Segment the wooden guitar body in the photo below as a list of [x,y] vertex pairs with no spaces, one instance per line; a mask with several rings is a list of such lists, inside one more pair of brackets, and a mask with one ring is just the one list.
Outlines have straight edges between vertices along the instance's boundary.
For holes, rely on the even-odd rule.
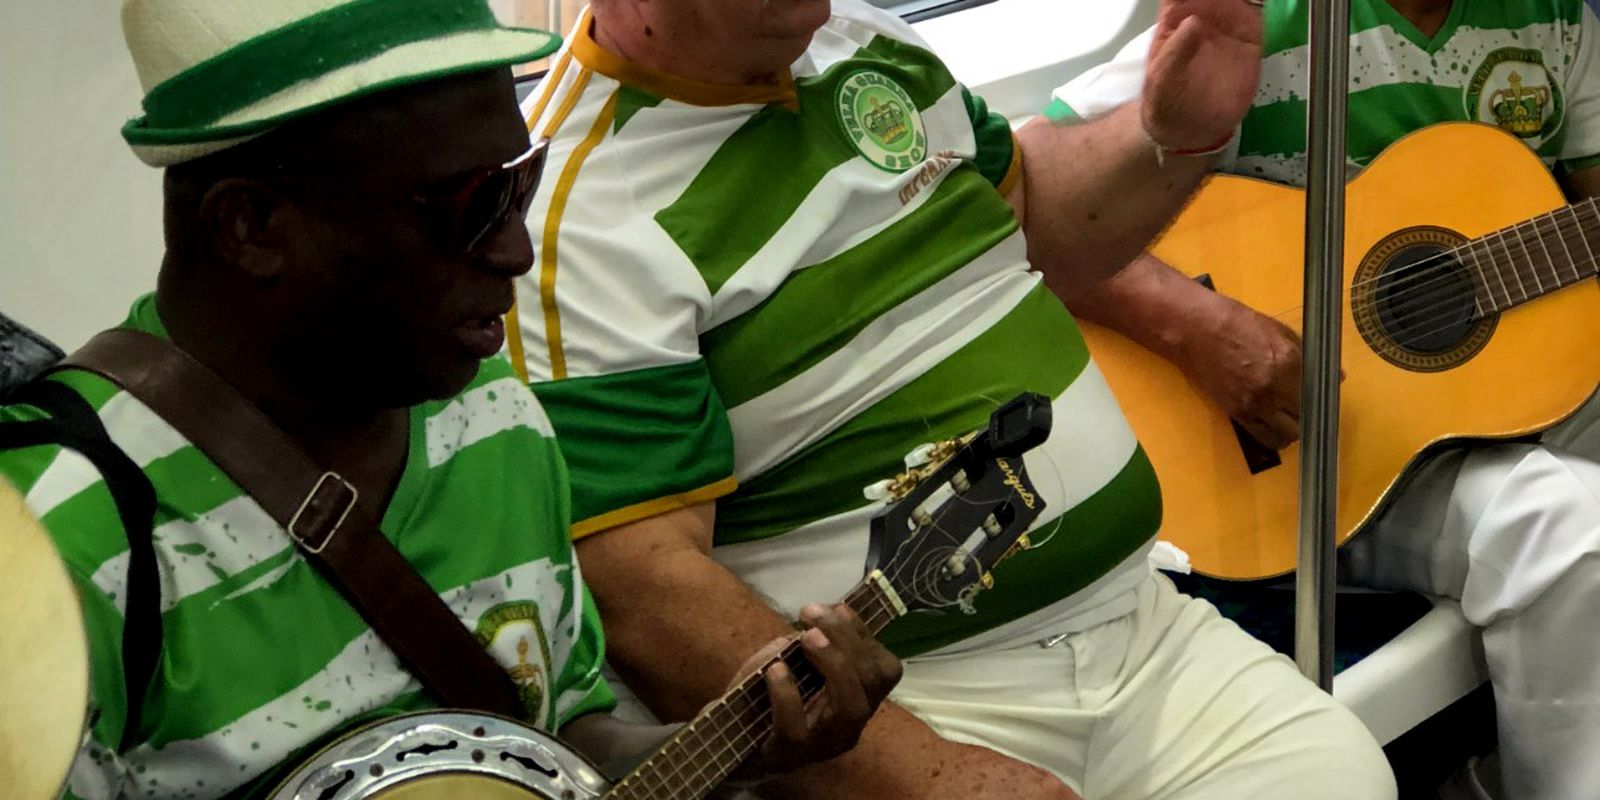
[[[1521,142],[1489,126],[1455,123],[1427,128],[1394,144],[1348,185],[1346,222],[1337,528],[1341,545],[1376,513],[1419,453],[1456,438],[1499,439],[1537,432],[1569,416],[1592,393],[1600,376],[1600,286],[1588,279],[1440,334],[1430,311],[1427,329],[1391,336],[1419,316],[1415,309],[1384,307],[1384,293],[1409,281],[1471,292],[1472,266],[1440,258],[1409,270],[1393,263],[1464,242],[1565,206],[1563,196],[1541,161]],[[1084,323],[1085,337],[1159,474],[1166,513],[1161,535],[1188,552],[1197,571],[1222,578],[1259,579],[1288,573],[1296,564],[1298,444],[1279,454],[1281,464],[1252,472],[1232,423],[1171,364],[1111,331]],[[1262,181],[1221,175],[1210,182],[1151,251],[1186,275],[1209,275],[1214,288],[1299,330],[1303,287],[1303,191]],[[1501,238],[1489,247],[1526,246],[1536,260],[1544,251],[1569,275],[1594,255],[1579,252],[1567,260],[1557,244]],[[1488,292],[1502,291],[1503,275],[1490,275]],[[1574,251],[1595,240],[1570,239]]]

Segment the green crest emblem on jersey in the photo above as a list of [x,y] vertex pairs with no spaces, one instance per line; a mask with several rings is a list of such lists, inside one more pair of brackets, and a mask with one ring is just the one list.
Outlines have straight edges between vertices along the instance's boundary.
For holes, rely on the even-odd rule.
[[485,612],[476,626],[476,638],[500,664],[506,666],[531,719],[540,724],[545,723],[549,710],[550,665],[551,661],[549,644],[535,604],[526,600],[497,605]]
[[1470,119],[1497,126],[1536,147],[1551,136],[1561,125],[1564,109],[1564,100],[1559,86],[1543,63],[1543,54],[1535,49],[1501,48],[1488,54],[1474,72],[1465,92],[1466,111]]
[[923,162],[927,154],[927,137],[923,121],[915,103],[908,93],[894,81],[878,72],[866,70],[853,73],[841,81],[836,93],[837,109],[846,135],[862,156],[878,167],[893,172],[903,172]]

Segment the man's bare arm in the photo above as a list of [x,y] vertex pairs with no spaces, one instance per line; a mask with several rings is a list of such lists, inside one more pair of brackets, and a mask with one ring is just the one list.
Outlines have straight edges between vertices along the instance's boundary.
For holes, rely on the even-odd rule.
[[1059,125],[1039,117],[1028,123],[1016,135],[1022,151],[1023,178],[1013,193],[1012,206],[1019,210],[1028,244],[1029,260],[1054,287],[1097,283],[1129,263],[1167,226],[1212,168],[1214,156],[1167,155],[1158,163],[1156,148],[1140,130],[1141,105],[1133,101],[1095,120],[1073,125]]
[[[710,558],[714,507],[708,504],[671,512],[580,539],[576,544],[585,579],[595,599],[606,628],[609,660],[632,689],[664,720],[684,720],[722,692],[745,656],[777,636],[793,632],[793,626],[725,568]],[[854,750],[840,758],[797,772],[763,791],[771,796],[801,800],[866,800],[885,797],[966,797],[978,800],[1069,800],[1076,796],[1048,773],[994,752],[946,741],[909,714],[885,701]]]
[[1075,283],[1092,283],[1119,270],[1145,248],[1175,214],[1208,172],[1213,158],[1194,153],[1214,149],[1228,140],[1251,104],[1260,71],[1262,24],[1259,4],[1229,0],[1163,0],[1152,37],[1141,97],[1095,120],[1075,125],[1058,125],[1040,117],[1017,132],[1022,154],[1024,201],[1017,204],[1028,239],[1029,257],[1037,268]]
[[1121,333],[1178,366],[1190,379],[1263,444],[1280,450],[1298,439],[1302,356],[1299,336],[1286,325],[1206,287],[1145,252],[1114,276],[1090,285],[1051,285],[1075,315]]

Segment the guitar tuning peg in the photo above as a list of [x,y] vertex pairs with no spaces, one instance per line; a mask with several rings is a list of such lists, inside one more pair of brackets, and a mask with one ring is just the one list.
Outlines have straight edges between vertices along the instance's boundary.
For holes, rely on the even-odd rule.
[[963,552],[958,552],[950,556],[945,565],[948,574],[958,577],[964,574],[967,568],[966,559],[966,554]]
[[905,456],[904,461],[907,469],[915,469],[932,462],[937,445],[930,443],[921,445],[911,451]]
[[1000,536],[1003,532],[1003,529],[994,515],[990,514],[985,519],[982,524],[983,529],[988,537],[993,538]]
[[950,485],[957,493],[964,494],[971,489],[970,479],[964,470],[958,470],[951,478]]
[[863,489],[863,494],[867,500],[874,502],[882,502],[890,500],[892,496],[892,489],[894,482],[892,479],[885,479],[872,484]]

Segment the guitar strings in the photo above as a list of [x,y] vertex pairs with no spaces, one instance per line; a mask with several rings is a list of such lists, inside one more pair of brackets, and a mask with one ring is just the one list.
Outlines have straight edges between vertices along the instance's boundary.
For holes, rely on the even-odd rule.
[[[1496,245],[1502,251],[1523,296],[1522,300],[1510,302],[1505,309],[1554,289],[1545,290],[1530,250],[1518,234],[1522,249],[1528,257],[1529,272],[1524,272],[1512,247],[1510,237],[1519,226],[1511,226],[1476,238],[1456,247],[1438,253],[1380,276],[1352,282],[1350,294],[1379,281],[1390,281],[1389,290],[1398,293],[1404,290],[1414,294],[1455,278],[1455,273],[1430,269],[1451,258],[1477,275],[1488,301],[1499,303],[1478,255],[1473,254],[1474,246],[1481,246],[1489,257],[1496,280],[1501,285],[1501,295],[1511,300],[1510,285],[1505,282],[1505,272],[1497,260]],[[1597,264],[1583,234],[1585,222],[1576,215],[1578,210],[1587,210],[1600,219],[1593,200],[1573,206],[1567,206],[1536,217],[1521,225],[1532,224],[1537,233],[1542,220],[1548,216],[1551,226],[1549,231],[1555,234],[1572,267],[1575,283],[1587,277],[1568,245],[1574,232],[1591,258],[1590,275]],[[1556,278],[1556,289],[1571,285],[1561,273],[1552,255],[1550,260],[1552,276]],[[1520,279],[1522,275],[1529,276],[1540,290],[1539,294],[1528,294],[1525,282]],[[1553,215],[1561,211],[1571,211],[1572,222],[1564,223]],[[1480,315],[1503,309],[1496,305],[1474,312]],[[1548,255],[1541,233],[1537,239]],[[1460,257],[1464,254],[1471,259],[1470,263]]]
[[[746,758],[761,746],[763,739],[771,735],[771,707],[769,702],[765,708],[754,707],[754,715],[738,712],[711,733],[726,746],[742,748],[745,752],[733,754],[733,764],[723,765],[720,758],[698,766],[693,773],[682,774],[681,764],[672,765],[679,779],[698,782],[707,789],[721,783],[741,765]],[[821,691],[824,680],[820,672],[814,670],[805,672],[790,671],[803,698],[808,691]],[[881,608],[871,610],[862,620],[871,629],[877,630],[893,619],[894,613]],[[700,731],[689,731],[697,736],[698,749],[686,753],[683,762],[692,763],[707,754],[716,740],[707,740]],[[764,678],[754,684],[765,688]],[[724,700],[730,702],[739,697],[731,695]],[[655,788],[651,786],[651,797],[656,796]]]
[[[1498,238],[1523,297],[1520,301],[1513,301],[1499,265],[1495,264],[1495,275],[1508,302],[1503,308],[1492,304],[1497,302],[1486,276],[1474,255],[1472,267],[1477,273],[1488,302],[1484,302],[1473,285],[1464,286],[1452,295],[1441,297],[1388,321],[1392,325],[1400,327],[1414,324],[1425,329],[1408,333],[1413,340],[1425,339],[1459,325],[1467,325],[1531,299],[1582,281],[1587,276],[1573,263],[1575,277],[1569,281],[1556,270],[1552,260],[1552,276],[1557,280],[1548,289],[1534,271],[1530,273],[1537,291],[1530,294],[1508,237],[1497,233],[1473,241],[1482,241],[1486,252],[1493,258],[1493,244],[1487,240],[1492,236]],[[1404,293],[1398,291],[1392,301],[1402,303],[1414,300],[1418,295],[1434,291],[1440,282],[1453,280],[1453,274],[1446,272],[1429,281],[1408,288]],[[1462,320],[1444,301],[1458,301],[1470,297],[1473,301],[1473,314]],[[1564,251],[1571,254],[1566,242],[1571,226],[1563,233],[1559,220],[1553,220],[1552,232],[1559,234]],[[1524,240],[1521,245],[1530,268],[1535,268],[1531,251]],[[1581,238],[1583,221],[1577,220],[1575,224]],[[1450,256],[1454,251],[1447,251],[1435,257]],[[1472,242],[1457,249],[1470,249]]]
[[[758,673],[717,702],[733,711],[728,720],[722,722],[713,730],[685,730],[680,736],[694,736],[681,760],[670,765],[670,771],[662,771],[661,765],[643,767],[618,785],[636,789],[643,780],[642,769],[654,769],[663,780],[673,780],[707,789],[721,783],[771,734],[771,705],[761,706],[758,698],[750,696],[756,687],[765,687],[764,679]],[[924,535],[940,537],[939,542],[958,550],[964,539],[959,539],[943,527],[944,517],[954,512],[948,501],[936,509]],[[864,624],[876,634],[899,615],[880,598],[863,614],[857,610]],[[908,540],[880,570],[901,580],[890,582],[907,587],[903,577],[916,560],[906,556],[904,548]],[[809,671],[790,670],[803,698],[807,692],[821,691],[825,682],[820,671],[813,668]],[[950,499],[971,505],[991,505],[1005,497],[1005,492],[987,504],[958,492]],[[863,584],[845,596],[845,602],[853,607],[852,598],[859,593],[866,592],[859,602],[876,596]],[[786,661],[792,649],[799,650],[798,642],[787,645],[778,657]],[[923,602],[940,603],[944,599],[931,594],[922,594]],[[718,753],[730,751],[733,763],[724,765]],[[938,560],[935,554],[930,554],[921,559],[925,566]],[[660,786],[645,786],[653,799]],[[920,594],[925,590],[913,583],[908,587]],[[744,708],[732,709],[734,703],[744,703]],[[691,773],[684,770],[698,761]],[[1058,517],[1056,524],[1058,530],[1064,518]]]
[[[1554,282],[1552,288],[1546,288],[1544,279],[1539,273],[1537,260],[1516,226],[1479,237],[1455,248],[1449,249],[1387,274],[1352,283],[1352,293],[1370,284],[1410,272],[1415,273],[1393,281],[1392,289],[1423,276],[1423,272],[1449,259],[1471,269],[1476,275],[1487,300],[1486,307],[1500,311],[1499,301],[1482,262],[1472,248],[1480,245],[1489,257],[1489,264],[1507,302],[1506,308],[1582,280],[1585,276],[1568,244],[1575,230],[1591,257],[1589,270],[1594,270],[1595,263],[1583,234],[1584,222],[1574,215],[1573,223],[1565,226],[1550,213],[1530,220],[1535,238],[1546,256]],[[1561,245],[1572,269],[1572,280],[1568,280],[1545,242],[1548,237],[1540,226],[1545,216],[1551,216],[1549,231]],[[1495,250],[1496,243],[1503,252],[1522,299],[1513,301],[1506,277]],[[1434,279],[1424,282],[1424,287],[1442,280],[1451,280],[1455,274],[1447,271],[1434,271]],[[1526,272],[1513,249],[1511,235],[1517,236],[1517,243],[1526,258]],[[1529,293],[1524,276],[1532,280],[1536,292]],[[1463,257],[1471,258],[1470,265]]]
[[[686,786],[692,786],[691,781],[699,784],[701,789],[708,789],[719,784],[735,771],[762,744],[762,740],[771,733],[771,703],[764,710],[752,705],[742,711],[736,710],[731,719],[721,724],[713,731],[683,729],[682,733],[674,737],[693,735],[695,747],[682,754],[681,758],[669,765],[671,771],[662,771],[660,765],[653,767],[662,781],[675,781]],[[790,672],[803,699],[807,691],[821,691],[821,671]],[[738,687],[720,701],[727,706],[739,700],[758,704],[757,698],[740,696],[747,688],[766,687],[760,673],[750,678],[752,685]],[[869,612],[862,621],[870,627],[878,629],[893,618],[893,613],[879,608]],[[642,769],[619,782],[618,789],[625,783],[633,789],[646,779]],[[733,747],[731,764],[723,764],[713,751],[713,744],[726,751]],[[667,797],[676,797],[669,787],[647,786],[650,797],[656,797],[658,788],[668,792]],[[713,754],[713,760],[707,763],[702,760],[706,754]],[[685,768],[698,762],[693,772],[685,772]],[[757,710],[752,718],[748,710]],[[707,733],[715,738],[706,738]]]
[[[1364,288],[1379,281],[1390,281],[1389,289],[1395,302],[1403,303],[1436,289],[1441,283],[1457,281],[1459,273],[1430,268],[1449,265],[1445,261],[1450,258],[1476,275],[1479,283],[1464,287],[1465,291],[1441,300],[1470,296],[1474,301],[1473,320],[1582,280],[1585,276],[1573,260],[1574,278],[1570,281],[1560,274],[1553,260],[1551,274],[1556,280],[1550,289],[1545,288],[1543,278],[1538,278],[1530,250],[1522,243],[1530,271],[1525,273],[1512,250],[1509,238],[1497,232],[1475,240],[1459,247],[1444,251],[1381,276],[1351,283],[1352,298]],[[1490,258],[1494,276],[1509,304],[1501,307],[1478,256],[1472,254],[1472,247],[1480,243]],[[1519,290],[1524,295],[1520,301],[1513,301],[1504,273],[1496,259],[1494,247],[1497,241],[1503,251]],[[1424,306],[1411,314],[1408,320],[1405,314],[1394,322],[1401,323],[1415,321],[1416,316],[1434,311],[1434,307]],[[1521,278],[1524,274],[1533,279],[1537,291],[1530,294]],[[1560,235],[1564,243],[1573,228],[1562,231],[1557,221],[1552,231]],[[1437,319],[1448,319],[1451,315],[1447,309]],[[1459,256],[1464,253],[1471,258],[1470,264]],[[1576,228],[1581,235],[1581,221]],[[1436,328],[1429,333],[1435,333],[1444,328]]]
[[[1469,251],[1475,243],[1482,243],[1487,249],[1493,245],[1487,240],[1497,238],[1501,240],[1509,260],[1515,261],[1506,237],[1525,225],[1531,225],[1538,231],[1539,221],[1548,218],[1553,224],[1552,231],[1560,233],[1564,245],[1568,234],[1575,232],[1582,234],[1584,223],[1578,214],[1586,210],[1600,219],[1595,199],[1589,199],[1578,203],[1561,207],[1541,214],[1517,224],[1486,233],[1454,247],[1440,252],[1398,270],[1390,275],[1400,274],[1428,266],[1433,262],[1453,257],[1461,251]],[[1357,288],[1367,283],[1376,282],[1386,275],[1352,283],[1352,288]],[[1570,224],[1564,223],[1554,215],[1569,211]],[[1585,238],[1579,237],[1590,257],[1591,262],[1596,261]]]
[[[1403,287],[1407,297],[1411,298],[1455,277],[1453,273],[1435,274],[1430,277],[1420,272],[1443,259],[1455,257],[1458,252],[1466,252],[1474,262],[1469,266],[1476,273],[1489,300],[1496,301],[1495,296],[1477,256],[1471,254],[1471,248],[1475,245],[1481,245],[1491,258],[1497,257],[1494,252],[1495,243],[1492,239],[1497,239],[1515,275],[1523,274],[1511,246],[1510,240],[1498,231],[1478,238],[1458,247],[1440,253],[1377,278],[1353,282],[1351,286],[1351,295],[1355,294],[1355,289],[1388,278],[1409,272],[1414,274],[1395,280],[1390,289],[1400,296],[1402,290],[1397,288],[1408,282],[1416,285]],[[1416,338],[1425,338],[1443,331],[1455,325],[1476,320],[1504,309],[1497,306],[1482,307],[1479,303],[1474,302],[1475,309],[1472,317],[1467,320],[1452,319],[1455,315],[1447,311],[1440,312],[1434,307],[1426,306],[1392,320],[1391,324],[1404,324],[1421,318],[1434,326],[1422,332],[1411,334]],[[1585,222],[1574,215],[1574,222],[1567,224],[1552,217],[1558,211],[1580,208],[1578,206],[1570,206],[1550,212],[1540,217],[1551,217],[1551,232],[1559,235],[1558,240],[1569,257],[1572,251],[1567,243],[1571,241],[1571,235],[1575,230],[1579,235],[1579,240],[1583,241],[1582,233]],[[1569,286],[1595,274],[1593,266],[1586,271],[1577,267],[1576,258],[1571,258],[1575,277],[1569,281],[1553,268],[1552,273],[1557,279],[1556,285],[1549,289],[1543,289],[1543,281],[1534,276],[1537,284],[1545,293]],[[1502,286],[1502,293],[1509,299],[1509,285],[1504,282],[1503,272],[1496,263],[1494,273]],[[1474,287],[1465,287],[1464,291],[1453,298],[1440,299],[1457,299],[1469,294],[1477,301],[1478,295]],[[1279,312],[1274,316],[1283,317],[1304,306],[1294,306]],[[1594,213],[1594,201],[1585,201],[1581,206]],[[1525,294],[1521,303],[1538,296]],[[1523,248],[1531,260],[1531,252],[1524,243]],[[1414,283],[1421,278],[1428,279],[1419,284]],[[1519,283],[1519,288],[1525,290],[1525,283]],[[1397,298],[1401,303],[1406,298]],[[1532,221],[1537,223],[1540,218],[1536,218]],[[1595,217],[1600,218],[1600,213],[1596,213]],[[1430,320],[1429,314],[1435,315]]]
[[[681,761],[672,765],[672,772],[661,775],[663,779],[710,781],[705,788],[718,784],[734,771],[752,751],[760,746],[762,738],[770,734],[770,703],[767,708],[757,711],[753,719],[746,723],[747,712],[736,710],[733,718],[709,733],[721,739],[724,745],[746,748],[745,752],[733,754],[733,764],[723,765],[720,758],[709,764],[702,763],[693,773],[684,774],[684,763],[692,764],[710,751],[716,740],[707,740],[704,732],[686,730],[686,734],[694,734],[696,748],[686,753]],[[756,687],[765,688],[764,679],[758,674],[749,678],[750,683],[736,688],[720,701],[727,707],[737,701],[759,703],[756,697],[745,697]],[[880,601],[862,617],[865,624],[874,631],[880,630],[896,615]],[[791,671],[802,696],[808,691],[819,691],[821,687],[812,685],[824,679],[813,667],[813,671]],[[799,649],[797,644],[790,644],[779,656],[785,660],[790,653]],[[865,587],[859,586],[844,598],[847,602]],[[650,787],[651,797],[655,796],[655,787]],[[735,738],[749,740],[739,744]],[[738,727],[732,738],[728,734]],[[630,776],[634,781],[643,779]]]

